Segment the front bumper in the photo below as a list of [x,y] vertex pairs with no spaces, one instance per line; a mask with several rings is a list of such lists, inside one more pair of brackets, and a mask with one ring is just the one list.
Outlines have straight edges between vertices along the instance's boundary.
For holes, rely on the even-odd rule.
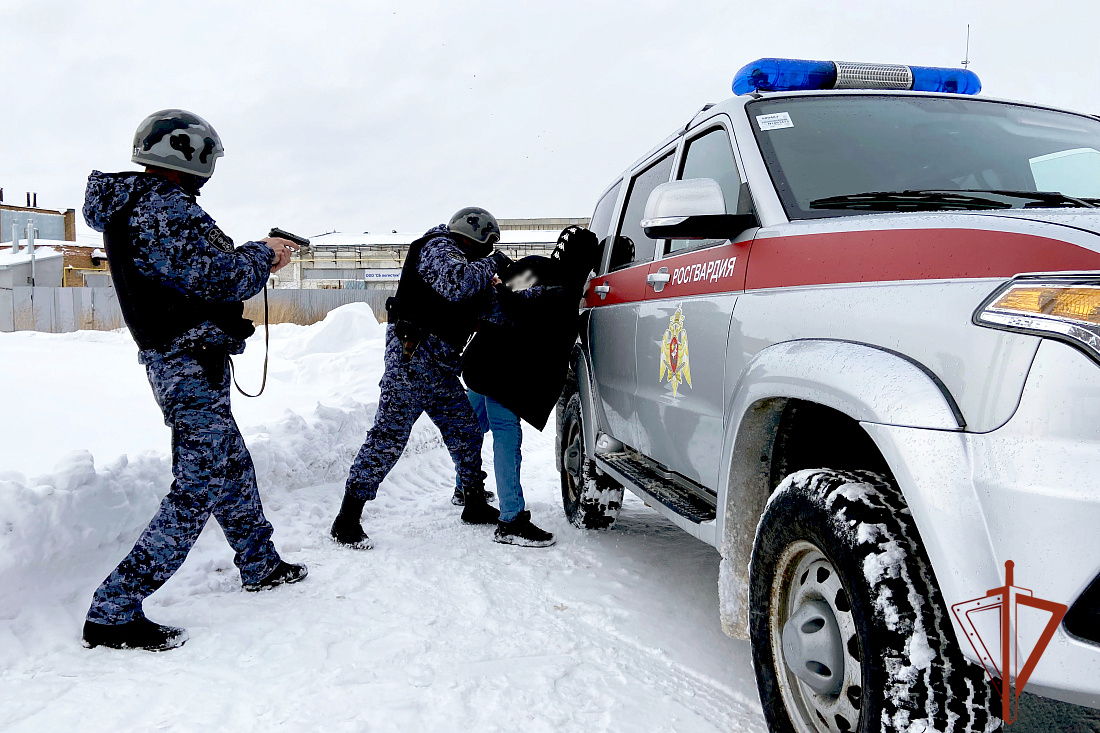
[[[983,435],[865,425],[891,465],[914,514],[947,606],[984,596],[988,590],[1004,585],[1004,562],[1015,562],[1015,585],[1030,589],[1036,597],[1072,606],[1100,573],[1100,366],[1069,345],[1045,340],[1038,350],[1018,408],[1011,420],[998,430]],[[1061,624],[1025,686],[1028,692],[1093,708],[1100,708],[1100,643],[1071,635]],[[1017,631],[1021,669],[1050,616],[1039,612],[1020,612]],[[967,657],[977,662],[976,654],[952,614],[959,645]]]

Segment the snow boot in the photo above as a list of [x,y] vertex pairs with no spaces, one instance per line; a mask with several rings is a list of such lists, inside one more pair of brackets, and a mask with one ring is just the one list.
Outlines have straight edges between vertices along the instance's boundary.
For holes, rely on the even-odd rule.
[[114,625],[102,624],[86,621],[83,629],[82,644],[89,649],[101,646],[116,649],[141,649],[149,651],[163,651],[181,647],[190,637],[185,629],[161,625],[142,617],[126,623]]
[[499,522],[493,538],[496,543],[509,544],[525,547],[548,547],[555,543],[554,535],[539,528],[531,522],[530,511],[522,511],[512,522]]
[[374,546],[361,526],[361,516],[365,501],[355,498],[349,494],[345,494],[340,510],[330,530],[330,534],[334,541],[351,549],[366,550],[370,549]]
[[[457,485],[451,499],[451,503],[456,506],[465,506],[465,497],[463,491]],[[492,501],[495,497],[495,493],[491,491],[486,490],[484,491],[487,501]]]
[[279,565],[265,578],[255,583],[247,583],[243,585],[245,591],[254,592],[272,589],[280,585],[298,583],[307,576],[308,571],[305,565],[288,563],[284,561],[280,561]]
[[487,500],[487,493],[483,487],[475,487],[465,492],[465,501],[461,518],[464,523],[477,525],[496,524],[499,520],[499,510],[489,504]]

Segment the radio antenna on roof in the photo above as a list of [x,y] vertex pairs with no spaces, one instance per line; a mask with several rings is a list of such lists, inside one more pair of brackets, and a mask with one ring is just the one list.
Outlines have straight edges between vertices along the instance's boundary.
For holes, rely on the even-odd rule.
[[969,48],[970,28],[970,24],[967,24],[966,48],[965,53],[965,58],[961,63],[965,70],[967,69],[970,63],[969,58]]

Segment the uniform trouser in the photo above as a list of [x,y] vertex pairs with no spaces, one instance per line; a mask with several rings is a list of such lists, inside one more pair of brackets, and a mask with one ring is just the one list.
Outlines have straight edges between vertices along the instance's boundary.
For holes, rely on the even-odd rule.
[[142,601],[165,583],[181,565],[212,513],[235,553],[235,561],[244,583],[257,583],[273,571],[281,560],[271,540],[272,527],[263,514],[252,460],[230,410],[230,388],[227,356],[219,353],[201,363],[186,352],[147,365],[147,374],[157,401],[172,432],[173,474],[175,479],[167,496],[127,557],[113,571],[94,594],[87,620],[104,624],[120,624],[143,617]]
[[483,434],[491,430],[493,435],[494,466],[496,485],[499,498],[501,522],[511,522],[526,508],[520,481],[522,431],[519,417],[509,409],[492,398],[469,389],[467,395],[477,417]]
[[484,486],[481,460],[482,432],[458,377],[457,370],[445,369],[420,348],[409,361],[403,361],[400,354],[400,345],[391,333],[387,341],[386,368],[380,384],[381,394],[375,422],[351,467],[346,485],[346,492],[359,500],[374,500],[382,481],[397,462],[407,444],[414,422],[425,412],[438,428],[455,465],[458,486],[464,491]]

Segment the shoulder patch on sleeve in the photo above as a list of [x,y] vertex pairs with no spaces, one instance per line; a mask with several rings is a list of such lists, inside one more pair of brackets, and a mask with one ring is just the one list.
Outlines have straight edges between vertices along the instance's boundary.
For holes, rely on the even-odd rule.
[[222,251],[231,254],[234,250],[234,245],[233,240],[214,224],[204,235],[206,240],[212,245]]

